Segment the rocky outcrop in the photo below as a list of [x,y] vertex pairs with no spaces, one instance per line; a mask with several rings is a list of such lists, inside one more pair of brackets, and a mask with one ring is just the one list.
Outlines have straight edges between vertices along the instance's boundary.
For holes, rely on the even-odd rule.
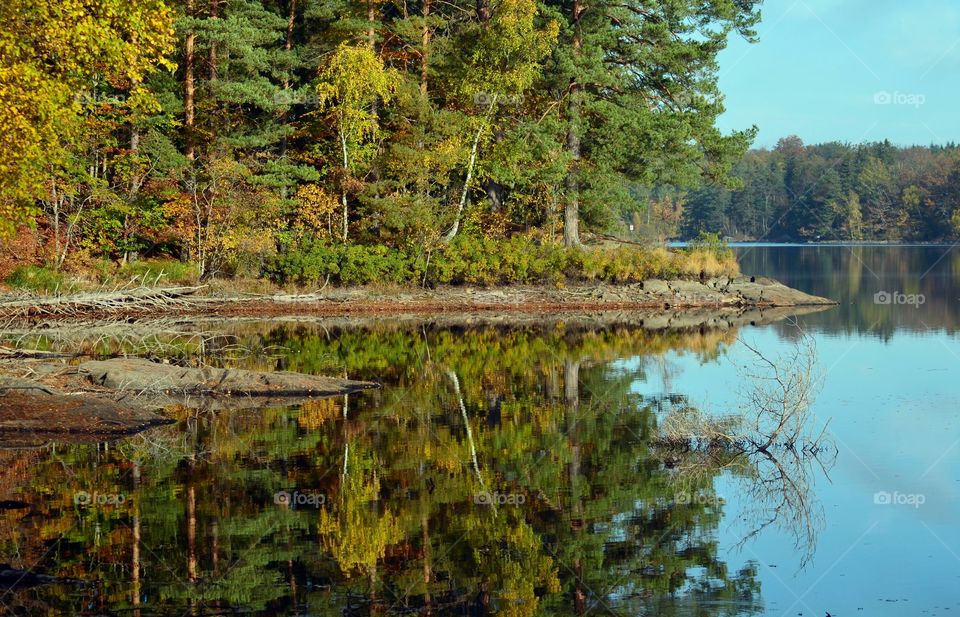
[[158,363],[136,358],[116,358],[111,360],[85,362],[78,366],[79,374],[92,384],[118,391],[130,391],[140,393],[170,393],[209,396],[282,397],[320,397],[351,393],[360,390],[378,387],[376,383],[309,375],[285,371],[261,372],[240,369],[190,368]]
[[744,277],[726,278],[709,279],[704,281],[690,280],[667,281],[663,280],[649,280],[638,285],[642,291],[662,300],[667,305],[679,307],[722,306],[733,307],[799,307],[836,305],[835,301],[813,295],[788,287],[773,279],[762,277]]

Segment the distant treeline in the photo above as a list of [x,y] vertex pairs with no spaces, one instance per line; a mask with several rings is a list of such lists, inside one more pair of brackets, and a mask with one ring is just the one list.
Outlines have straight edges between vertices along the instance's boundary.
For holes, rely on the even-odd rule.
[[925,147],[897,147],[887,141],[854,145],[836,142],[806,146],[798,137],[782,138],[773,150],[755,149],[748,152],[733,172],[743,186],[734,189],[709,184],[690,191],[668,186],[659,188],[648,194],[650,216],[633,215],[636,229],[667,237],[694,237],[701,231],[711,231],[736,239],[800,240],[805,241],[851,240],[940,241],[955,238],[960,232],[960,148],[955,144]]

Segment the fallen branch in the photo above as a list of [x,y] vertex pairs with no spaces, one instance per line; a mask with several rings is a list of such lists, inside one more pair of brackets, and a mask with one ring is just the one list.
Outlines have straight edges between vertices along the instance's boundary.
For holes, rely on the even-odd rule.
[[16,318],[71,315],[85,313],[113,313],[162,308],[172,308],[189,305],[187,299],[205,286],[185,287],[157,288],[142,286],[137,288],[112,291],[49,297],[40,296],[0,299],[0,318]]

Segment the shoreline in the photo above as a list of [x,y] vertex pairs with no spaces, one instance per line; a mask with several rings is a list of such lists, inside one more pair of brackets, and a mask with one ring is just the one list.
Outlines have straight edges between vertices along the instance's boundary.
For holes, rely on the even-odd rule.
[[204,287],[160,288],[142,288],[123,291],[56,297],[0,298],[0,317],[12,322],[65,321],[102,318],[107,319],[154,317],[164,315],[226,317],[273,317],[299,315],[335,317],[346,316],[391,316],[481,313],[548,314],[597,311],[620,311],[674,312],[686,310],[834,306],[837,301],[807,294],[766,277],[739,276],[696,280],[650,280],[633,284],[600,284],[563,287],[533,286],[471,287],[461,286],[430,289],[377,289],[365,287],[336,288],[308,294],[242,295],[202,295]]
[[[742,277],[703,281],[648,281],[632,285],[603,285],[567,288],[521,287],[408,290],[337,289],[308,295],[257,297],[222,297],[194,295],[198,288],[143,290],[133,295],[98,295],[56,299],[17,319],[8,318],[1,332],[14,337],[32,332],[54,337],[63,329],[63,352],[0,348],[0,447],[34,447],[55,441],[90,442],[133,434],[169,420],[160,410],[173,404],[212,411],[297,403],[310,398],[332,396],[376,386],[372,383],[292,373],[181,367],[134,358],[83,361],[85,345],[72,336],[103,338],[113,332],[127,338],[144,328],[149,336],[151,317],[160,322],[159,331],[179,330],[171,321],[184,324],[184,335],[202,322],[244,320],[276,322],[315,320],[327,327],[349,327],[365,324],[427,322],[440,327],[533,325],[552,319],[574,328],[634,327],[652,332],[726,330],[778,321],[789,316],[829,309],[836,302],[791,289],[771,279]],[[126,306],[122,298],[147,304]],[[20,306],[31,304],[20,297]]]

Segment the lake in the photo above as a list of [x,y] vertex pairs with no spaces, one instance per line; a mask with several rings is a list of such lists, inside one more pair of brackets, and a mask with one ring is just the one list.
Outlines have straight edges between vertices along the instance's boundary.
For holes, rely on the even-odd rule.
[[[0,578],[0,610],[12,614],[245,615],[825,615],[950,615],[960,603],[960,339],[960,249],[946,246],[811,246],[737,245],[743,272],[773,277],[804,291],[838,300],[839,306],[760,327],[672,330],[637,327],[627,316],[606,317],[601,330],[584,325],[593,319],[463,319],[442,324],[413,320],[288,319],[172,324],[139,336],[136,324],[115,335],[46,333],[33,344],[89,346],[101,354],[136,353],[182,363],[300,371],[377,380],[383,389],[285,407],[219,410],[174,406],[166,411],[177,422],[118,442],[0,450],[0,564],[87,583]],[[749,451],[664,439],[685,418],[752,421],[775,375],[804,376],[813,394],[797,443]]]

